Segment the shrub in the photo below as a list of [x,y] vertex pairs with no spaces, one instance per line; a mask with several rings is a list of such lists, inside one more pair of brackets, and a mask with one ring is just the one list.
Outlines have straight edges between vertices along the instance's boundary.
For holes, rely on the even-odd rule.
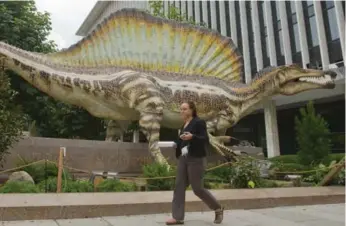
[[96,189],[99,192],[127,192],[136,191],[136,186],[134,183],[128,182],[122,182],[117,179],[107,179],[98,184],[98,185]]
[[327,158],[324,159],[322,163],[326,165],[327,165],[331,162],[333,161],[340,162],[344,157],[345,159],[345,153],[332,153],[334,154],[330,154]]
[[23,181],[10,181],[1,186],[0,189],[0,193],[38,193],[40,192],[38,187],[37,187],[33,184],[29,182]]
[[233,188],[248,188],[251,183],[255,187],[259,187],[261,182],[260,173],[260,172],[257,166],[253,162],[250,158],[242,158],[230,169],[232,169],[230,177],[230,186]]
[[22,134],[22,131],[24,127],[25,118],[22,112],[18,106],[14,102],[15,96],[18,94],[10,88],[10,80],[6,74],[5,74],[4,70],[0,64],[0,135],[1,133],[0,140],[0,168],[5,160],[5,155],[8,154],[8,150],[14,143],[18,141]]
[[284,163],[298,163],[298,159],[297,155],[282,155],[278,156],[270,158],[268,159],[273,163],[279,162]]
[[219,167],[207,172],[206,174],[206,178],[215,179],[215,181],[224,182],[229,182],[230,180],[230,176],[232,173],[233,172],[232,169],[233,166],[231,165],[226,165]]
[[[174,176],[175,174],[175,169],[176,168],[172,167],[168,170],[166,166],[162,164],[155,162],[154,163],[143,165],[142,169],[143,171],[143,177],[149,178],[162,177],[167,177]],[[169,178],[167,179],[163,179],[147,180],[147,187],[149,191],[170,190],[174,189],[174,184],[175,178]]]
[[[63,177],[62,184],[62,189],[61,187],[62,192],[72,193],[79,192],[93,192],[93,185],[91,182],[83,180],[72,180],[68,178],[65,181]],[[46,183],[47,185],[47,192],[56,192],[57,190],[57,178],[55,177],[51,177],[46,180],[48,181],[42,181],[37,185],[43,193],[46,189]]]
[[[53,163],[49,162],[48,161],[46,165],[44,161],[39,163],[35,164],[22,168],[22,170],[27,172],[34,180],[36,184],[40,183],[40,182],[45,180],[45,178],[53,177],[57,177],[58,173],[58,167]],[[34,161],[29,161],[22,158],[19,159],[21,160],[17,163],[17,167],[22,166],[30,163]],[[63,172],[67,178],[71,178],[71,176],[68,171],[65,168]]]
[[306,109],[304,108],[300,108],[301,120],[297,116],[295,119],[295,127],[297,135],[297,140],[299,148],[298,155],[298,159],[301,164],[307,165],[312,164],[316,165],[322,162],[322,160],[328,156],[331,150],[330,132],[328,128],[328,123],[323,119],[321,115],[315,113],[315,110],[311,101],[307,105]]
[[[305,176],[303,179],[304,182],[308,182],[317,184],[321,182],[331,169],[331,166],[337,163],[335,160],[326,165],[324,164],[320,164],[313,169],[317,170]],[[330,182],[331,185],[345,185],[345,169],[342,169],[338,174],[334,176],[334,177]]]

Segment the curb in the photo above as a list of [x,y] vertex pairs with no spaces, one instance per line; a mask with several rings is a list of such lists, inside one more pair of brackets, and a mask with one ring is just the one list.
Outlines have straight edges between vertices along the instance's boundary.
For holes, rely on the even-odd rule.
[[[168,213],[171,211],[171,203],[173,195],[173,191],[161,191],[159,192],[136,192],[102,193],[76,193],[54,194],[4,194],[0,195],[0,221],[32,220],[65,219],[84,218],[91,218],[111,216],[138,215]],[[216,190],[210,190],[227,210],[238,209],[255,209],[288,206],[327,204],[345,203],[345,192],[344,187],[312,187],[280,188],[258,189],[238,189]],[[191,191],[186,191],[186,212],[199,212],[210,211],[205,204],[198,199]]]

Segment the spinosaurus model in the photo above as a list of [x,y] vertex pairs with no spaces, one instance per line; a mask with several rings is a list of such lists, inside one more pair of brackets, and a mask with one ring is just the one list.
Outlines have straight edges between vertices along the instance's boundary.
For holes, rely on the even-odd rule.
[[182,123],[179,113],[179,107],[182,102],[188,100],[196,103],[199,116],[206,120],[211,144],[222,156],[232,156],[231,151],[223,145],[225,131],[254,110],[263,99],[277,94],[290,95],[313,89],[334,87],[335,72],[306,69],[293,65],[267,68],[257,74],[256,78],[249,84],[244,84],[242,80],[243,73],[243,59],[237,48],[231,39],[211,30],[193,25],[155,17],[141,10],[135,9],[123,9],[112,14],[106,19],[89,35],[70,47],[55,53],[43,54],[28,52],[0,42],[0,55],[5,67],[18,73],[31,84],[54,98],[70,104],[81,106],[97,117],[113,120],[117,122],[139,120],[140,129],[148,139],[150,152],[158,163],[168,164],[158,146],[160,126],[178,129]]

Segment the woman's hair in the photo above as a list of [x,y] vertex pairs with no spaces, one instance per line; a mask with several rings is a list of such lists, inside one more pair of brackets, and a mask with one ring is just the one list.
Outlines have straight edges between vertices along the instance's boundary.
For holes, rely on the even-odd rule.
[[195,103],[191,101],[187,101],[184,103],[187,103],[189,107],[192,111],[192,115],[193,117],[197,117],[197,109]]

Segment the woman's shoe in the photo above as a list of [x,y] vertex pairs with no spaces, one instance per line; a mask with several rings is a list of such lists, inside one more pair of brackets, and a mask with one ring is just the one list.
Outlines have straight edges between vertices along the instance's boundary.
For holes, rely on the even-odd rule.
[[215,210],[215,218],[214,223],[217,224],[221,224],[223,220],[223,216],[224,208],[222,207],[219,209]]
[[168,219],[170,220],[166,221],[166,225],[180,225],[184,224],[184,221],[178,220],[176,220],[172,218],[173,219]]

